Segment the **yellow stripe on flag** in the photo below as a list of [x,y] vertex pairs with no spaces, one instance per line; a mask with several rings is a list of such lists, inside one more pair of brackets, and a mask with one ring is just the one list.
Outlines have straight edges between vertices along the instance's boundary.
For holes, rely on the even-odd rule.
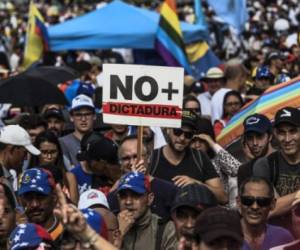
[[198,60],[206,54],[209,49],[209,48],[208,44],[204,41],[200,41],[202,42],[199,42],[186,46],[186,51],[188,58],[190,62],[194,62]]

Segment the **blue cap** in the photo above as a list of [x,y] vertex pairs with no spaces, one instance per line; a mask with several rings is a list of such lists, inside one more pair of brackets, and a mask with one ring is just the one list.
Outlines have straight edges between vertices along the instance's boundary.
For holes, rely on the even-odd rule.
[[260,79],[265,78],[273,79],[274,77],[274,76],[270,70],[269,67],[265,66],[262,66],[258,68],[256,72],[256,79]]
[[272,125],[270,120],[264,115],[260,114],[255,114],[248,116],[244,121],[243,125],[244,127],[244,134],[250,132],[256,132],[261,134],[266,133],[270,133],[272,129]]
[[22,195],[29,192],[35,192],[47,195],[51,193],[55,186],[55,182],[53,177],[52,174],[48,171],[44,169],[40,168],[33,168],[31,169],[25,170],[21,177],[19,186],[18,195]]
[[94,210],[89,208],[85,208],[87,209],[82,209],[80,210],[86,219],[86,220],[88,224],[93,230],[99,234],[102,234],[104,223],[103,216],[102,218],[101,214]]
[[95,88],[94,88],[92,83],[80,82],[79,86],[77,90],[76,95],[80,95],[82,94],[86,95],[90,97],[94,97],[93,96],[95,92]]
[[43,242],[52,242],[51,236],[49,234],[44,228],[36,224],[29,223],[27,224],[19,224],[13,231],[10,235],[9,239],[10,249],[13,250],[20,250],[37,247]]
[[120,182],[118,188],[118,192],[122,190],[130,190],[139,194],[143,194],[150,191],[150,182],[148,176],[146,176],[142,173],[138,172],[130,172],[121,177]]

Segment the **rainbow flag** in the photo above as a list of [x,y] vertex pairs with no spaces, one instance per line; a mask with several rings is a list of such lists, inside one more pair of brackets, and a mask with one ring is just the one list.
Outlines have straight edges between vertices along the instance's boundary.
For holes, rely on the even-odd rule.
[[273,120],[276,113],[279,109],[289,106],[299,108],[300,106],[300,77],[298,77],[286,82],[270,87],[262,95],[253,101],[242,108],[229,122],[226,127],[222,130],[221,134],[217,138],[217,142],[224,147],[228,147],[233,143],[238,140],[243,133],[243,122],[246,117],[252,114],[256,113],[260,113],[266,115],[269,119]]
[[174,66],[183,67],[188,74],[192,75],[192,71],[185,51],[185,46],[179,20],[176,11],[176,4],[174,0],[165,0],[161,8],[160,13],[160,17],[158,29],[155,41],[155,47],[158,52],[162,57],[168,66]]
[[28,17],[27,34],[25,49],[23,66],[25,69],[32,65],[32,64],[40,59],[45,51],[49,50],[49,38],[46,26],[45,26],[43,18],[39,11],[33,2],[31,2],[30,5],[29,13]]

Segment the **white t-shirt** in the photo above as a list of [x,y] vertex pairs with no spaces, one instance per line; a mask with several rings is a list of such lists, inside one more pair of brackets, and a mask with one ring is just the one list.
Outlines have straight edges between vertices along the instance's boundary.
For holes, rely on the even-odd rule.
[[227,88],[221,88],[215,93],[214,94],[211,100],[212,116],[211,114],[212,123],[214,124],[215,121],[221,119],[221,118],[223,114],[223,103],[224,97],[227,92],[231,91],[231,89]]
[[210,93],[207,90],[206,92],[199,94],[198,97],[197,97],[200,103],[201,107],[201,113],[202,115],[211,116],[212,111],[211,108],[211,101],[212,97]]

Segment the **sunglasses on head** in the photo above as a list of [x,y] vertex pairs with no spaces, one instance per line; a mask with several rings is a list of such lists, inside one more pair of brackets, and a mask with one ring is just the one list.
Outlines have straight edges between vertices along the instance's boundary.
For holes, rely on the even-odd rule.
[[256,202],[258,206],[263,207],[265,207],[270,206],[273,199],[274,198],[266,197],[261,197],[245,196],[241,196],[241,203],[246,206],[251,206]]
[[178,128],[174,128],[173,131],[174,135],[177,136],[181,136],[183,133],[185,137],[187,139],[192,139],[194,135],[195,134],[191,131],[183,131],[182,129]]

